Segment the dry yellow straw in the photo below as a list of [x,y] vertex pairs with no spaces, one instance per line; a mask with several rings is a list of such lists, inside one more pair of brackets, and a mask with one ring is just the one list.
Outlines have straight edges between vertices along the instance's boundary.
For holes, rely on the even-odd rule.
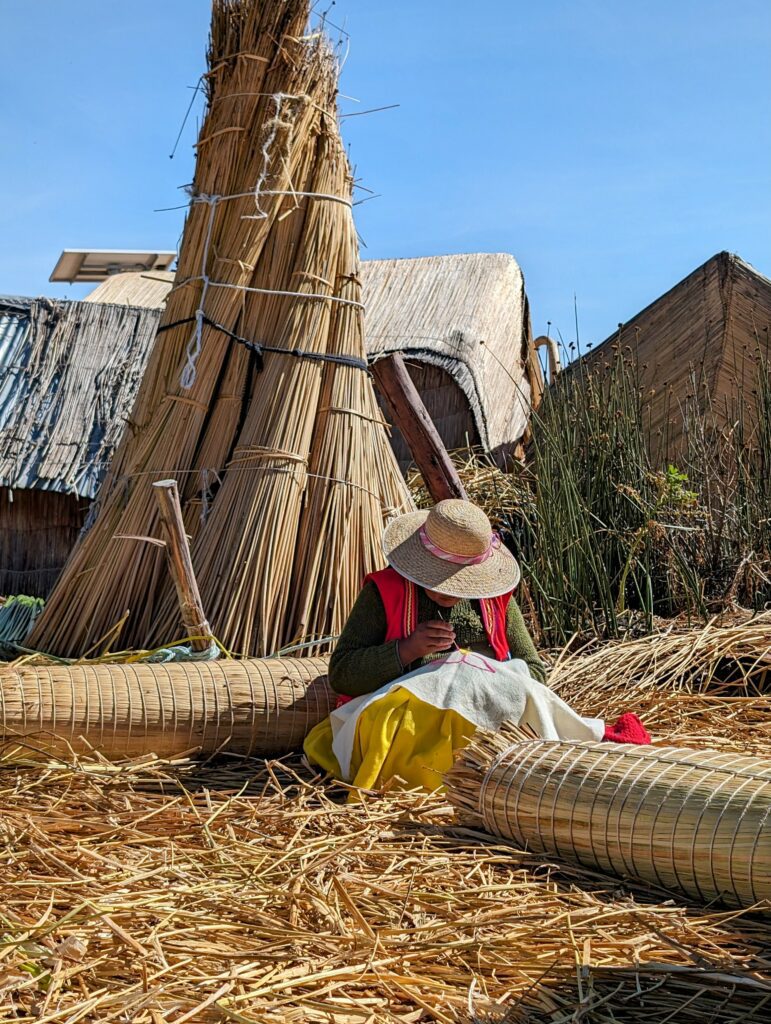
[[148,1024],[241,1021],[271,1024],[410,1024],[527,1021],[646,1024],[766,1021],[771,1001],[768,927],[754,915],[691,906],[669,899],[635,899],[632,892],[582,869],[560,866],[454,830],[449,811],[438,795],[393,793],[350,806],[298,763],[130,764],[122,768],[82,761],[74,766],[15,766],[0,772],[2,960],[1,1020]]
[[[344,621],[365,575],[384,564],[378,541],[388,514],[412,505],[378,416],[372,383],[366,372],[351,175],[338,130],[336,106],[337,67],[322,33],[306,33],[309,0],[214,0],[207,83],[208,109],[200,134],[192,201],[181,248],[179,270],[125,439],[99,497],[97,521],[75,549],[30,640],[32,647],[80,657],[128,613],[119,643],[125,647],[152,647],[178,634],[178,613],[161,551],[140,539],[159,535],[151,484],[161,478],[177,479],[202,601],[214,632],[228,648],[242,654],[268,655],[300,637],[326,635]],[[301,351],[319,360],[265,351],[262,373],[255,355],[232,335],[260,346]],[[357,367],[326,361],[330,355],[359,361]]]

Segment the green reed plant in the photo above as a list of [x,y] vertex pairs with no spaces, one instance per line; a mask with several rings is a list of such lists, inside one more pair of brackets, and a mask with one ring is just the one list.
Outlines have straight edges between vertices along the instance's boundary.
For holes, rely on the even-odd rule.
[[656,462],[662,439],[652,437],[648,404],[631,351],[615,345],[609,366],[591,369],[580,363],[559,378],[533,418],[527,468],[520,476],[523,495],[508,523],[524,569],[543,636],[549,643],[562,644],[576,631],[616,637],[626,630],[632,617],[636,627],[652,628],[654,616],[686,615],[702,619],[737,599],[757,609],[771,599],[771,376],[768,363],[758,359],[758,383],[752,406],[739,398],[730,418],[702,399],[695,380],[690,383],[693,400],[673,414],[686,416],[688,445],[681,465]]
[[[585,363],[574,364],[556,380],[533,415],[525,465],[508,474],[500,471],[489,456],[469,451],[455,453],[455,460],[471,500],[482,506],[521,560],[526,587],[521,595],[541,644],[561,646],[577,632],[613,637],[654,627],[654,618],[683,615],[697,622],[736,604],[759,610],[771,602],[771,367],[758,351],[754,361],[757,384],[749,394],[737,393],[729,408],[717,408],[695,373],[682,404],[670,400],[667,421],[682,415],[685,437],[683,450],[672,451],[671,439],[653,434],[649,414],[651,394],[645,394],[632,352],[616,345],[607,366],[589,369]],[[419,504],[431,504],[418,476],[410,481]]]
[[534,501],[523,506],[519,523],[512,524],[535,606],[545,635],[553,642],[562,643],[578,629],[615,635],[619,632],[619,616],[629,602],[641,608],[650,622],[655,609],[650,562],[652,544],[648,510],[657,500],[643,428],[644,408],[633,365],[619,351],[609,371],[587,371],[581,365],[560,377],[533,418],[528,475]]

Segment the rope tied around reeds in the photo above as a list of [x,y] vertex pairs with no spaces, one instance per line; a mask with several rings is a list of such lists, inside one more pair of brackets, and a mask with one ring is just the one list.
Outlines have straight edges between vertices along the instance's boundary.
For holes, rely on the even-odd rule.
[[[294,123],[282,120],[282,108],[286,102],[300,104],[310,102],[310,97],[304,94],[297,95],[278,91],[268,96],[275,104],[274,116],[265,124],[265,140],[261,148],[262,166],[253,191],[227,195],[209,194],[199,191],[191,198],[191,204],[203,203],[210,206],[199,276],[184,278],[175,288],[197,280],[203,281],[198,307],[192,319],[195,323],[195,329],[186,349],[186,360],[179,382],[186,391],[194,386],[197,375],[196,365],[202,349],[202,337],[205,318],[204,306],[209,288],[228,288],[261,294],[274,294],[290,297],[336,302],[364,309],[361,303],[335,296],[258,288],[211,280],[208,273],[208,258],[217,207],[222,202],[237,198],[254,197],[255,213],[241,215],[244,220],[267,220],[270,214],[259,205],[261,196],[303,196],[342,203],[352,209],[352,200],[329,193],[299,192],[292,190],[274,190],[262,188],[269,177],[272,150],[281,128],[291,131]],[[242,125],[222,128],[217,134],[227,131],[244,131]],[[214,135],[199,138],[198,147],[211,140]],[[245,344],[250,344],[242,339],[236,339]]]
[[[355,357],[329,353],[318,353],[296,348],[288,348],[265,345],[245,338],[232,331],[198,311],[194,316],[179,319],[158,328],[158,334],[189,323],[201,323],[220,332],[235,342],[243,346],[254,355],[258,373],[264,369],[263,354],[267,352],[272,354],[285,355],[317,362],[325,362],[345,366],[371,374],[367,361]],[[205,410],[207,406],[181,396],[167,395],[171,400],[186,401]],[[306,293],[290,293],[307,298],[336,300],[334,296],[325,296]],[[228,396],[232,399],[240,400],[240,396]],[[290,294],[273,291],[273,294]]]
[[251,445],[253,446],[241,446],[236,448],[228,466],[241,462],[263,459],[280,461],[303,466],[307,466],[308,461],[306,457],[296,452]]
[[190,644],[182,644],[159,648],[146,656],[143,660],[149,663],[162,663],[196,661],[213,661],[219,658],[221,651],[216,642],[212,642],[204,651],[195,651]]

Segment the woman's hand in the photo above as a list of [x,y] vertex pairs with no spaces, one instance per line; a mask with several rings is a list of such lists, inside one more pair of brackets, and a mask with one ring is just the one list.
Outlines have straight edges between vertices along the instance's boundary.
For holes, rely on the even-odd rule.
[[427,655],[451,649],[455,640],[455,631],[450,623],[440,620],[432,620],[419,624],[412,634],[398,642],[398,650],[401,661],[405,667],[415,661]]

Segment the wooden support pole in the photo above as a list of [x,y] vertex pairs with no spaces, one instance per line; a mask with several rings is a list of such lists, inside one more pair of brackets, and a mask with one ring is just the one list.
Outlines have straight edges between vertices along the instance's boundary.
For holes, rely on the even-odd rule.
[[374,362],[371,367],[377,388],[387,404],[393,423],[401,432],[422,475],[434,503],[449,498],[458,498],[467,500],[468,496],[434,424],[408,372],[401,353],[395,353]]
[[189,636],[199,638],[190,641],[194,651],[203,651],[210,647],[212,632],[203,610],[199,589],[195,578],[187,536],[185,530],[176,480],[160,480],[153,485],[158,503],[161,523],[163,528],[168,565],[177,593],[183,626]]

